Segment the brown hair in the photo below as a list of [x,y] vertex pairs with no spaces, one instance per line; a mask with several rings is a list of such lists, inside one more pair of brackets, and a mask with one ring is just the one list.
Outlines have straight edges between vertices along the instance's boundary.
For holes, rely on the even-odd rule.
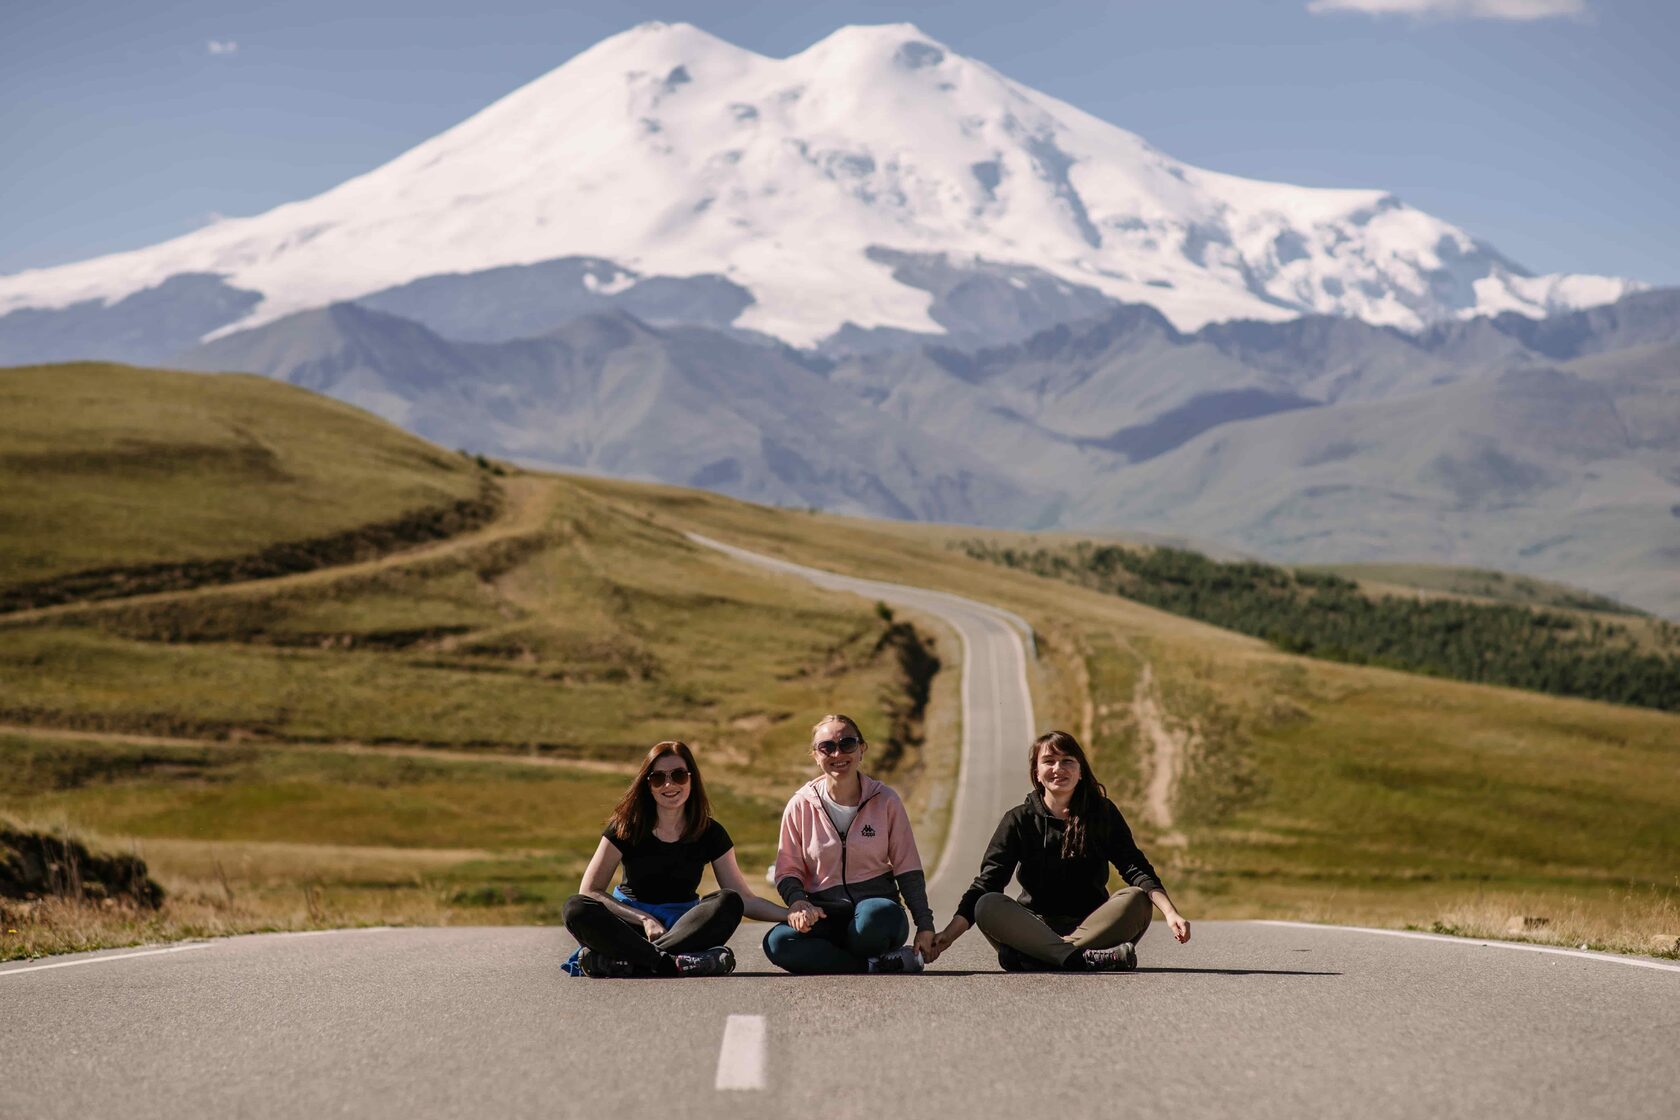
[[1059,753],[1074,758],[1078,763],[1080,774],[1071,799],[1061,853],[1064,858],[1073,858],[1084,855],[1090,844],[1093,823],[1099,825],[1101,807],[1107,796],[1106,787],[1096,779],[1084,751],[1075,737],[1065,731],[1053,730],[1035,739],[1029,750],[1029,781],[1042,796],[1043,788],[1038,779],[1037,767],[1040,751],[1046,747],[1054,747]]
[[711,821],[710,807],[701,776],[690,747],[681,741],[661,741],[650,749],[628,789],[609,815],[606,824],[619,838],[631,844],[641,843],[651,834],[657,817],[657,808],[647,777],[660,759],[673,755],[680,757],[689,771],[690,793],[684,805],[685,825],[681,839],[688,842],[698,839]]
[[844,724],[862,741],[866,741],[857,723],[850,716],[839,713],[832,713],[822,717],[812,726],[811,735],[815,735],[818,729],[828,722],[839,722]]

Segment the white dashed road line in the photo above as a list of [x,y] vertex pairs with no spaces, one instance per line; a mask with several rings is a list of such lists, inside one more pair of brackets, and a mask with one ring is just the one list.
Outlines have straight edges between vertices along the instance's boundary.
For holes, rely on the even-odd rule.
[[1463,946],[1475,946],[1567,956],[1608,963],[1665,971],[1680,972],[1680,965],[1603,953],[1574,950],[1521,943],[1474,939],[1410,931],[1403,931],[1278,920],[1256,920],[1255,924],[1314,930],[1328,930],[1359,933],[1451,943]]
[[716,1071],[715,1088],[719,1090],[763,1090],[766,1083],[766,1032],[764,1015],[731,1014],[727,1018]]

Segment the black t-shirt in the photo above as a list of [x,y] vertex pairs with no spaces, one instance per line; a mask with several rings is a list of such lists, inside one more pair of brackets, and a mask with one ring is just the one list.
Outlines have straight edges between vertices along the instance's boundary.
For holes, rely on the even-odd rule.
[[686,902],[694,899],[705,867],[732,849],[733,843],[725,829],[715,820],[711,820],[696,841],[665,842],[651,832],[641,843],[632,844],[620,838],[610,826],[602,835],[619,850],[622,856],[623,876],[619,889],[624,895],[648,903]]

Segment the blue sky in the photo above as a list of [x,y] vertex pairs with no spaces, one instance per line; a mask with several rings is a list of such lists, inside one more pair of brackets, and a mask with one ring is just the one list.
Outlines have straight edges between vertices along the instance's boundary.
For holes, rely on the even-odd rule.
[[1535,271],[1599,272],[1680,285],[1680,127],[1680,5],[1668,0],[1058,0],[926,3],[642,2],[612,4],[523,0],[297,0],[265,5],[221,0],[58,0],[50,4],[5,4],[0,16],[1,273],[146,245],[193,229],[213,214],[246,215],[316,193],[401,153],[606,36],[648,19],[685,20],[744,47],[780,57],[798,51],[844,23],[913,22],[952,48],[1137,133],[1179,159],[1220,171],[1311,185],[1383,188],[1470,231]]

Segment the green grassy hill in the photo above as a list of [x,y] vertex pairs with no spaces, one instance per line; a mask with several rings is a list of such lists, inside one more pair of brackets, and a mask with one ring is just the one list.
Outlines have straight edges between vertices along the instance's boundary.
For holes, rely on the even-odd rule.
[[136,369],[104,362],[0,369],[0,593],[83,572],[234,560],[289,542],[317,541],[479,498],[482,472],[464,457],[432,446],[356,409],[271,380],[247,375],[213,376]]
[[[905,760],[889,778],[906,791],[931,849],[958,748],[955,672],[938,672],[927,708],[913,711],[892,625],[865,603],[751,570],[687,542],[684,529],[835,570],[949,589],[1014,609],[1034,623],[1040,654],[1031,671],[1039,724],[1078,733],[1186,912],[1194,917],[1288,916],[1499,933],[1513,915],[1548,918],[1533,935],[1642,951],[1680,924],[1680,716],[1315,660],[1108,594],[981,562],[951,546],[972,531],[761,508],[695,490],[516,473],[492,522],[405,551],[272,578],[0,615],[0,812],[142,854],[170,896],[157,915],[93,912],[51,902],[7,904],[2,956],[159,936],[378,921],[554,921],[630,763],[656,738],[683,737],[696,745],[748,868],[767,860],[781,801],[808,769],[802,746],[811,720],[835,707],[858,715],[873,739],[900,738]],[[185,538],[211,540],[176,494],[236,487],[237,468],[218,460],[135,491],[137,507],[167,506]],[[105,414],[122,431],[122,392],[148,399],[156,383],[215,392],[231,380],[126,371],[129,381],[106,381]],[[300,408],[293,428],[320,430],[308,408],[356,421],[361,445],[384,426],[342,406],[284,389]],[[39,504],[111,482],[91,468],[39,474]],[[957,645],[929,620],[912,618],[914,641],[954,664]],[[470,494],[483,474],[432,448],[438,468]],[[40,521],[21,546],[60,556],[72,548]],[[280,538],[258,509],[241,548]],[[48,399],[37,414],[67,416],[76,410]],[[84,425],[83,446],[96,450],[107,437]],[[345,520],[291,531],[345,531]]]
[[1611,614],[1634,615],[1642,613],[1611,598],[1561,583],[1486,569],[1420,564],[1347,563],[1298,566],[1299,570],[1329,572],[1384,591],[1404,589],[1527,606],[1579,610]]

